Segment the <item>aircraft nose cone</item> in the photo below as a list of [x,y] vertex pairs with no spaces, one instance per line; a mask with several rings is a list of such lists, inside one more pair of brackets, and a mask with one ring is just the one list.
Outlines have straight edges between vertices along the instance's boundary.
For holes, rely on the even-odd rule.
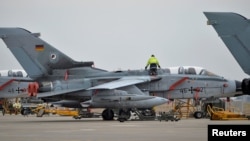
[[157,101],[158,101],[159,105],[164,104],[170,100],[160,97],[156,97]]

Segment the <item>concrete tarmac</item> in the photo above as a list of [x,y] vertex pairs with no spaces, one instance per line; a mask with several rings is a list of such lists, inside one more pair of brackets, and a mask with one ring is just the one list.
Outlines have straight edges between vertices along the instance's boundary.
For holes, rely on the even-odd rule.
[[113,121],[104,121],[100,118],[85,118],[78,120],[71,118],[73,117],[53,116],[55,115],[40,117],[32,116],[25,117],[21,115],[6,115],[4,116],[0,115],[0,140],[3,141],[183,141],[207,141],[207,128],[209,124],[238,124],[236,125],[248,124],[249,126],[250,120],[240,120],[218,121],[212,121],[209,119],[182,119],[176,122],[167,121],[130,121],[120,122],[115,120]]

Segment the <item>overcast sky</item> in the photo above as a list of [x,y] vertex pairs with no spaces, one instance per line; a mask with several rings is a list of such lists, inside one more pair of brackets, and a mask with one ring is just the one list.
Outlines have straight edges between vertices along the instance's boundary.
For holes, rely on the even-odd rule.
[[[187,65],[203,67],[213,72],[226,78],[241,80],[248,76],[242,70],[215,31],[212,26],[206,25],[207,19],[202,12],[233,12],[241,14],[250,19],[250,0],[44,0],[40,1],[36,0],[0,0],[0,27],[19,27],[24,28],[32,32],[41,32],[41,38],[77,61],[94,61],[95,67],[111,71],[120,69],[125,70],[140,69],[144,69],[147,61],[151,54],[154,54],[159,60],[162,68],[174,66],[187,66]],[[0,46],[1,50],[0,55],[0,69],[22,69],[22,68],[1,39]]]

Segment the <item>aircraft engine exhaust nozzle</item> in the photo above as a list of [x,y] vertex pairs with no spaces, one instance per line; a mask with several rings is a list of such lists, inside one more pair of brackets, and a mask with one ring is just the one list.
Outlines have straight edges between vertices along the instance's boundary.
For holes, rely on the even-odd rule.
[[241,89],[244,95],[245,94],[250,95],[250,79],[248,78],[244,78],[246,79],[243,79],[240,86],[241,86]]
[[241,91],[242,91],[242,82],[237,80],[235,80],[236,88],[236,92]]

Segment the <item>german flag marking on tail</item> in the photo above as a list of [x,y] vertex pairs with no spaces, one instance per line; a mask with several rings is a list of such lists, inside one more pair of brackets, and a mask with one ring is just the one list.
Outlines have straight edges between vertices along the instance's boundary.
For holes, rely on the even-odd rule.
[[44,49],[44,45],[36,45],[35,48],[36,51],[43,51]]

